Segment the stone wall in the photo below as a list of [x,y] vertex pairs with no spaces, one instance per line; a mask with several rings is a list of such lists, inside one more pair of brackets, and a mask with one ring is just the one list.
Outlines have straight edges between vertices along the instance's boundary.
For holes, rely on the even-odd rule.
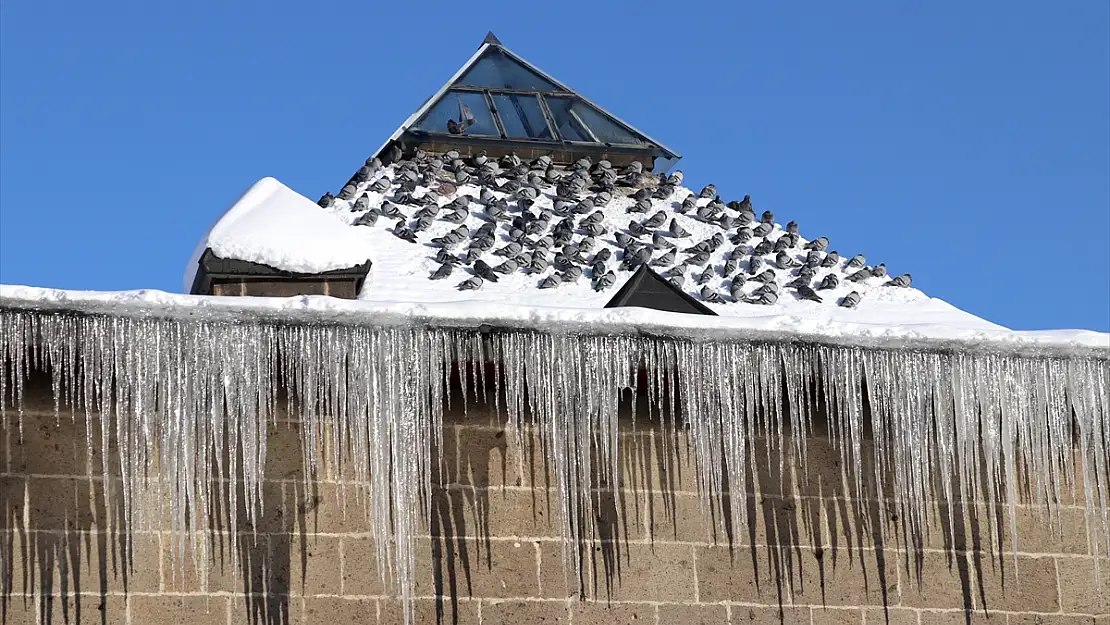
[[[1101,559],[1101,585],[1089,549],[1082,501],[1068,498],[1058,520],[1032,507],[1018,508],[1019,547],[1015,558],[1002,512],[971,501],[955,507],[951,527],[948,508],[939,504],[929,538],[916,543],[903,536],[897,513],[879,499],[857,502],[842,496],[838,453],[820,432],[808,441],[808,467],[783,460],[787,471],[805,472],[801,492],[783,492],[776,454],[761,462],[751,480],[747,532],[730,536],[720,507],[703,510],[687,438],[662,433],[651,420],[625,421],[619,490],[598,493],[597,539],[581,546],[583,593],[564,568],[558,502],[535,437],[526,432],[523,446],[484,407],[471,404],[465,416],[457,400],[448,415],[429,526],[418,542],[415,623],[529,624],[534,623],[612,624],[829,623],[1072,625],[1110,622],[1110,560]],[[229,527],[220,527],[212,560],[175,567],[170,556],[171,534],[154,526],[126,541],[117,528],[124,501],[116,474],[105,496],[101,465],[101,433],[64,407],[56,418],[48,383],[40,379],[31,390],[21,429],[11,410],[0,436],[5,440],[0,465],[0,563],[3,623],[209,624],[270,623],[402,623],[401,603],[379,579],[373,545],[355,486],[330,479],[327,469],[306,488],[298,422],[285,420],[270,427],[265,510],[255,532],[240,520],[242,574],[230,571]],[[199,581],[198,567],[209,570],[206,590]]]

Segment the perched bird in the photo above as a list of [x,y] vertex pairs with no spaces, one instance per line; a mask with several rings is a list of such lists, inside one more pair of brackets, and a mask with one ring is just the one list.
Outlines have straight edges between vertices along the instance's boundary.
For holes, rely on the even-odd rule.
[[392,182],[389,178],[382,176],[377,179],[369,186],[369,190],[378,193],[382,193],[388,190],[391,186]]
[[677,246],[667,238],[661,232],[655,232],[652,236],[652,245],[658,249],[673,249]]
[[739,258],[729,258],[726,262],[723,268],[723,275],[728,276],[736,272],[738,268],[739,262]]
[[886,277],[887,273],[886,269],[885,264],[881,263],[880,264],[872,268],[872,275],[879,278]]
[[798,276],[803,277],[808,279],[812,279],[817,273],[817,269],[812,267],[806,266],[802,266],[798,271]]
[[481,260],[474,260],[473,269],[476,274],[487,281],[494,282],[498,281],[498,276],[487,263]]
[[792,239],[789,235],[785,235],[778,238],[775,242],[773,252],[780,253],[791,248]]
[[739,245],[747,242],[752,239],[753,235],[752,230],[748,228],[741,228],[733,235],[728,239],[733,243]]
[[420,232],[429,228],[433,223],[433,217],[429,215],[421,215],[416,218],[411,228],[415,232]]
[[680,288],[684,283],[686,278],[684,274],[677,274],[667,278],[670,283],[674,286]]
[[435,270],[429,277],[430,279],[435,280],[443,279],[449,277],[453,271],[454,265],[450,263],[445,263]]
[[739,280],[734,278],[730,285],[730,293],[731,299],[735,302],[740,302],[743,298],[743,294],[742,289],[745,283],[742,277],[738,276]]
[[691,256],[684,261],[685,264],[693,266],[702,266],[709,262],[710,255],[708,252],[700,252]]
[[774,283],[775,281],[775,273],[772,269],[768,269],[754,276],[751,280],[761,282],[765,284]]
[[504,275],[510,274],[519,268],[519,263],[515,260],[511,258],[492,268],[494,272]]
[[785,284],[785,286],[793,288],[798,288],[804,286],[809,288],[810,282],[810,278],[806,276],[800,276]]
[[445,263],[458,264],[462,262],[459,259],[445,249],[439,249],[436,254],[435,260],[441,264]]
[[827,247],[829,242],[827,237],[822,236],[809,242],[805,244],[804,249],[809,250],[824,251]]
[[494,256],[511,257],[515,256],[522,251],[522,247],[520,243],[516,242],[511,242],[493,252]]
[[778,294],[780,289],[777,283],[773,282],[770,282],[763,284],[752,292],[752,295],[755,296],[761,295],[767,293],[773,293]]
[[383,216],[389,218],[397,218],[402,216],[400,209],[397,205],[389,202],[384,202],[382,206],[380,207],[378,212]]
[[839,282],[837,275],[833,273],[828,273],[822,280],[816,290],[828,290],[836,288],[838,286]]
[[723,244],[725,240],[723,234],[719,233],[716,233],[706,241],[709,247],[709,251],[714,251],[718,249]]
[[825,255],[820,264],[821,267],[832,267],[836,266],[839,262],[839,254],[834,250]]
[[688,254],[694,254],[702,252],[706,252],[710,251],[710,245],[708,241],[703,241],[684,249],[681,253]]
[[774,292],[767,292],[756,296],[745,299],[744,301],[748,303],[762,305],[774,305],[778,299],[778,294]]
[[461,291],[464,290],[475,290],[480,289],[483,284],[483,279],[478,276],[474,276],[458,284],[456,288]]
[[753,248],[752,253],[754,255],[761,256],[772,252],[774,247],[773,243],[769,239],[764,239]]
[[352,205],[350,209],[352,212],[357,211],[361,211],[369,209],[369,198],[367,193],[363,193],[358,197]]
[[403,225],[403,221],[397,223],[397,225],[392,232],[398,237],[411,243],[416,243],[417,240],[416,235],[413,231]]
[[650,266],[657,267],[664,267],[672,265],[675,261],[676,254],[674,249],[671,250],[650,261]]
[[533,274],[541,273],[549,267],[549,263],[545,257],[541,256],[534,256],[528,267],[527,272]]
[[761,223],[751,230],[754,237],[765,237],[769,235],[774,229],[773,224]]
[[807,253],[806,258],[804,265],[807,267],[815,268],[819,266],[822,260],[822,257],[820,252],[812,250]]
[[710,303],[723,303],[723,300],[719,294],[708,286],[703,286],[700,292],[702,299]]
[[774,222],[774,215],[772,211],[768,210],[764,211],[761,217],[761,223],[765,224],[769,224],[773,226]]
[[696,210],[696,198],[692,195],[685,198],[681,204],[681,206],[677,209],[679,213],[684,214],[688,213],[692,211]]
[[761,270],[764,264],[764,259],[760,256],[754,255],[749,258],[749,274],[754,275]]
[[645,227],[654,229],[659,227],[666,223],[667,217],[666,213],[663,211],[658,211],[642,223]]
[[373,226],[376,222],[379,216],[377,212],[373,210],[371,210],[358,217],[353,223],[354,226]]
[[905,273],[894,278],[886,283],[885,286],[904,287],[910,287],[912,279],[910,273]]
[[739,210],[744,211],[752,211],[752,204],[751,200],[750,195],[745,195],[743,199],[739,203]]
[[627,227],[627,229],[632,235],[637,236],[643,236],[649,233],[650,231],[645,225],[640,222],[634,221],[630,221]]
[[483,251],[487,251],[493,247],[494,243],[493,235],[472,239],[468,249]]
[[492,191],[487,188],[483,187],[480,191],[479,196],[479,202],[487,206],[497,201],[497,198]]
[[717,195],[717,189],[714,184],[710,183],[704,187],[701,191],[699,195],[700,198],[711,198]]
[[686,268],[682,265],[678,265],[666,271],[661,274],[663,278],[672,278],[678,276],[684,276]]
[[864,267],[866,263],[866,257],[862,254],[858,254],[849,260],[846,266],[847,269],[856,269]]
[[714,272],[712,266],[706,266],[704,270],[700,273],[696,279],[696,284],[701,285],[705,284],[713,278]]
[[559,286],[561,282],[561,277],[557,274],[552,274],[542,279],[537,288],[546,289],[555,288]]
[[561,282],[575,282],[582,276],[583,272],[582,268],[578,266],[571,266],[564,271],[561,277]]
[[727,214],[722,214],[718,220],[718,224],[722,229],[727,230],[731,230],[737,223],[735,219],[731,216]]
[[806,300],[814,301],[819,303],[823,301],[821,297],[808,285],[805,285],[797,287],[796,291],[799,297]]
[[606,262],[610,260],[612,256],[612,251],[608,248],[603,248],[597,252],[594,257],[593,262]]
[[847,280],[855,282],[861,282],[867,279],[872,277],[872,273],[868,268],[863,268],[847,276]]
[[754,212],[750,210],[743,210],[737,215],[736,220],[737,225],[743,226],[747,226],[755,221],[755,216]]
[[690,233],[683,229],[679,223],[678,223],[676,218],[672,218],[668,230],[671,235],[677,238],[686,238],[690,236]]
[[794,258],[789,254],[785,252],[779,252],[776,256],[775,262],[780,269],[787,270],[801,266],[801,263]]
[[794,234],[798,234],[799,230],[799,224],[795,221],[792,220],[787,223],[785,230],[787,233]]
[[504,206],[495,203],[488,206],[485,212],[489,218],[496,220],[503,220],[508,214]]
[[840,301],[839,306],[847,308],[853,308],[859,304],[861,297],[859,293],[853,290]]
[[596,291],[601,291],[607,289],[615,284],[615,274],[611,271],[595,276],[592,287]]

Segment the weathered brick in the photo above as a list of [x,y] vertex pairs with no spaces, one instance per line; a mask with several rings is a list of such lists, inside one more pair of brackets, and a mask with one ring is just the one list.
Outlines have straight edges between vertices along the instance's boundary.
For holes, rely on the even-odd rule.
[[639,603],[617,603],[594,602],[575,602],[571,604],[572,617],[574,625],[654,625],[656,609],[654,605]]
[[[696,599],[693,578],[693,551],[691,546],[659,543],[655,545],[633,544],[618,546],[614,554],[614,568],[607,573],[601,550],[609,545],[595,545],[593,552],[594,565],[590,567],[592,573],[586,577],[590,585],[586,596],[594,596],[601,600],[626,601],[692,601]],[[544,552],[543,566],[547,568],[549,560],[545,557],[550,555],[550,566],[558,566],[558,550]]]
[[[242,589],[242,578],[240,573],[232,568],[232,560],[229,552],[231,547],[226,534],[217,538],[222,543],[210,548],[207,561],[202,560],[194,564],[189,545],[185,544],[185,551],[177,556],[182,560],[176,563],[171,547],[175,538],[168,534],[163,537],[161,553],[161,565],[164,576],[164,587],[166,591],[177,593],[195,593],[236,592]],[[248,535],[243,535],[240,540],[255,541]],[[202,574],[207,575],[206,586],[202,584]],[[197,540],[204,540],[205,536],[200,536]],[[152,565],[156,567],[158,563],[151,561]]]
[[228,621],[228,598],[220,596],[180,596],[132,595],[130,599],[130,618],[132,623],[157,623],[161,625],[226,625]]
[[810,609],[805,607],[772,607],[732,606],[731,611],[731,625],[758,624],[801,625],[811,625]]
[[318,536],[307,536],[302,540],[298,537],[292,541],[289,553],[290,582],[290,592],[306,596],[319,595],[336,595],[341,592],[342,580],[340,561],[340,539],[332,537]]
[[463,561],[457,551],[453,563],[453,573],[447,562],[448,554],[443,555],[443,562],[433,563],[433,567],[438,566],[449,590],[452,576],[458,597],[491,598],[514,597],[533,597],[539,595],[539,581],[537,576],[536,549],[535,543],[526,541],[510,541],[496,540],[484,545],[471,545],[468,561]]
[[700,600],[711,602],[728,600],[776,605],[781,591],[784,596],[789,594],[789,582],[788,573],[781,565],[781,560],[771,558],[766,548],[756,547],[742,547],[730,551],[726,546],[696,547],[696,568]]
[[451,482],[478,488],[496,487],[504,485],[519,486],[533,483],[533,478],[540,478],[539,483],[543,485],[542,476],[531,476],[530,466],[525,466],[523,458],[531,443],[530,430],[524,433],[524,448],[511,428],[459,426],[457,430],[458,442],[457,474],[451,474],[451,464],[448,469]]
[[559,517],[557,496],[553,491],[546,489],[474,489],[466,487],[457,487],[437,492],[433,498],[433,532],[446,536],[465,536],[481,538],[496,537],[524,537],[529,538],[562,536],[562,522]]
[[360,599],[333,597],[306,597],[303,602],[303,608],[295,622],[304,625],[332,624],[337,625],[341,623],[373,623],[377,621],[377,601],[373,599]]
[[347,595],[370,596],[379,596],[387,594],[377,562],[375,542],[372,538],[354,537],[346,537],[341,540],[343,553],[342,564],[343,568],[342,577],[342,594]]
[[[421,599],[413,601],[411,625],[464,625],[479,622],[478,611],[480,602],[461,599],[454,602],[447,598],[441,599]],[[397,600],[379,600],[379,624],[384,625],[404,625],[403,605]],[[359,623],[368,621],[346,621],[332,620],[325,622],[334,625],[339,625],[339,623]]]
[[855,607],[849,608],[839,607],[835,608],[829,607],[813,607],[811,610],[811,617],[813,625],[858,625],[864,621],[864,610]]
[[865,621],[866,625],[919,625],[918,613],[914,610],[891,607],[887,607],[885,612],[883,608],[871,608],[864,610]]
[[1069,615],[1045,614],[1009,614],[1008,617],[1007,625],[1100,625],[1110,620],[1110,614],[1104,617]]
[[663,604],[658,606],[658,621],[660,625],[720,625],[728,623],[727,608],[723,605],[689,604]]
[[789,552],[794,555],[792,565],[788,565],[792,572],[793,602],[802,604],[835,606],[844,605],[866,605],[880,606],[896,603],[898,596],[898,578],[896,552],[880,552],[868,550],[847,554],[834,564],[828,556],[827,550],[803,549]]
[[926,552],[921,555],[920,575],[905,570],[903,559],[906,554],[891,551],[888,557],[900,559],[898,565],[902,567],[900,589],[902,606],[953,609],[970,608],[974,606],[973,597],[976,592],[973,567],[965,554],[952,555],[935,552]]
[[1061,607],[1056,584],[1056,568],[1052,558],[1033,558],[1018,556],[1015,571],[1013,559],[1008,557],[1003,560],[1006,566],[1005,571],[1001,571],[997,562],[994,568],[981,567],[979,575],[986,599],[984,607],[988,610],[1055,612]]
[[[483,601],[482,610],[482,625],[513,625],[566,623],[570,622],[570,603],[562,601],[495,601]],[[459,624],[468,622],[460,619]]]
[[41,596],[37,598],[37,608],[31,610],[30,605],[25,610],[19,601],[15,602],[17,609],[11,613],[7,625],[13,625],[20,623],[36,624],[35,611],[40,613],[40,622],[70,625],[125,625],[127,621],[126,599],[121,595],[98,596],[94,594],[76,595],[63,595]]
[[957,610],[941,611],[921,610],[920,615],[922,625],[928,624],[947,625],[1004,625],[1006,621],[1006,614],[998,612],[985,612],[981,610]]
[[1100,561],[1101,576],[1095,577],[1095,559],[1065,558],[1058,558],[1056,562],[1059,570],[1059,586],[1061,594],[1061,604],[1064,612],[1094,614],[1098,615],[1110,614],[1110,564],[1110,559],[1104,559]]

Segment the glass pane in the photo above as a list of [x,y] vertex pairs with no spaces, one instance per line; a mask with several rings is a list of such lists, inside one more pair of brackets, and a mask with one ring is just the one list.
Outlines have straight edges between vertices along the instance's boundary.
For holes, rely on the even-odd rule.
[[613,121],[607,116],[585,103],[580,101],[575,103],[574,109],[578,116],[600,141],[604,143],[623,144],[642,144],[647,143],[642,138]]
[[570,141],[593,141],[570,113],[576,100],[565,97],[553,97],[547,96],[545,99],[552,114],[557,129],[562,139]]
[[497,50],[486,54],[454,84],[467,86],[508,89],[548,91],[563,91],[552,83]]
[[536,96],[513,94],[494,94],[493,98],[496,111],[500,117],[507,136],[513,138],[523,138],[552,140],[552,136],[538,100]]
[[500,136],[485,98],[482,93],[450,91],[415,125],[415,129],[424,131],[467,135]]

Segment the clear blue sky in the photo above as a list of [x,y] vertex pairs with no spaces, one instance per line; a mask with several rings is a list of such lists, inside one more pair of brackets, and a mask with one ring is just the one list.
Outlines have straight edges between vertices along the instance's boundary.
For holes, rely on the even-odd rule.
[[509,2],[466,3],[277,2],[78,3],[16,1],[0,3],[0,282],[75,289],[180,289],[183,268],[198,237],[238,194],[260,177],[273,176],[311,198],[339,188],[373,150],[462,64],[491,28],[508,47],[685,156],[679,164],[692,188],[714,181],[727,201],[750,192],[757,207],[800,222],[804,236],[827,235],[842,254],[863,253],[897,273],[912,271],[916,287],[980,316],[1017,329],[1110,327],[1110,3],[1100,0],[1049,3],[1028,1],[647,3]]

